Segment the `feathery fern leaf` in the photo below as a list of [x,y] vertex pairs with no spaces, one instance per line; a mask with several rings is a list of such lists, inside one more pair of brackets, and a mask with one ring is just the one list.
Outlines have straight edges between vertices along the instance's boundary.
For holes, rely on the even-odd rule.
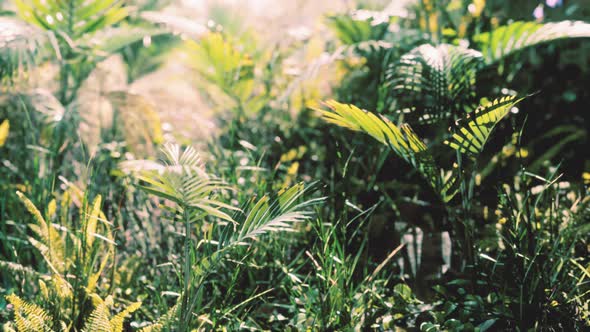
[[507,96],[497,99],[485,105],[481,105],[472,113],[468,114],[464,117],[456,122],[454,128],[449,128],[452,132],[452,136],[444,143],[457,150],[474,158],[481,152],[496,124],[509,113],[512,107],[523,99],[515,96]]
[[154,323],[144,327],[139,330],[139,332],[157,332],[168,331],[168,329],[175,321],[176,317],[178,317],[178,311],[180,307],[179,305],[181,297],[179,301]]
[[385,103],[384,107],[398,109],[421,122],[426,123],[433,123],[448,119],[453,114],[461,114],[465,111],[462,107],[473,102],[475,92],[474,88],[476,76],[476,72],[482,61],[481,53],[467,48],[445,44],[434,46],[425,43],[401,57],[399,61],[390,65],[385,75],[385,83],[382,89],[382,99]]
[[45,310],[35,304],[27,302],[12,293],[11,295],[6,296],[6,299],[13,305],[15,314],[15,323],[19,332],[46,332],[52,331],[53,320],[51,316],[49,316]]
[[65,267],[64,246],[64,242],[59,233],[52,225],[51,223],[47,222],[35,205],[23,194],[19,191],[16,191],[17,195],[28,211],[34,218],[35,222],[28,225],[31,230],[39,237],[39,240],[30,237],[29,241],[39,252],[46,262],[48,266],[52,269],[54,273],[59,274]]
[[96,308],[91,312],[89,319],[87,320],[83,330],[85,332],[112,332],[110,321],[110,305],[112,305],[113,300],[110,296],[103,300],[96,294],[91,294],[92,300]]
[[123,310],[110,319],[111,331],[116,332],[121,332],[123,331],[123,327],[124,319],[132,313],[139,309],[141,306],[141,302],[134,302],[128,306]]
[[544,43],[569,38],[590,38],[590,23],[579,21],[566,21],[546,23],[530,22],[519,21],[511,24],[499,27],[490,32],[482,33],[474,37],[474,40],[479,43],[479,47],[487,64],[491,64],[499,60],[524,49]]

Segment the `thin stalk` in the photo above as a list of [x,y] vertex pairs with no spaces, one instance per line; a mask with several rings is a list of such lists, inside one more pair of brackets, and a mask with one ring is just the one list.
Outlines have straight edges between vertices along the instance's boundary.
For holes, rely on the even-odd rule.
[[184,332],[188,324],[188,319],[190,318],[190,314],[188,310],[189,295],[191,278],[190,253],[190,223],[187,206],[183,206],[183,216],[185,224],[185,232],[184,255],[184,288],[180,312],[179,329],[180,332]]
[[[472,238],[471,201],[473,194],[473,186],[474,176],[470,176],[467,180],[463,176],[461,179],[460,187],[462,202],[462,219],[461,223],[463,226],[463,249],[466,256],[466,267],[471,270],[472,287],[475,287],[476,276],[475,275],[475,253]],[[463,174],[462,154],[457,150],[457,163],[459,170],[459,174]],[[469,187],[467,184],[469,181]]]

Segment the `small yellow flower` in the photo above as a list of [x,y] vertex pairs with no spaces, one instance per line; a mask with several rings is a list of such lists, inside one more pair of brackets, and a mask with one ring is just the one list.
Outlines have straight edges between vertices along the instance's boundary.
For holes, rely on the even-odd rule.
[[520,148],[519,152],[520,158],[527,158],[529,154],[529,153],[528,149],[524,148]]
[[516,150],[514,146],[512,145],[507,145],[502,148],[502,153],[504,157],[508,157],[512,156],[515,152]]
[[555,300],[554,300],[549,304],[553,307],[555,307],[559,305],[559,303]]
[[506,223],[507,222],[507,218],[503,217],[499,219],[498,222],[498,223],[502,225]]
[[590,184],[590,172],[584,172],[582,175],[583,180],[584,184]]

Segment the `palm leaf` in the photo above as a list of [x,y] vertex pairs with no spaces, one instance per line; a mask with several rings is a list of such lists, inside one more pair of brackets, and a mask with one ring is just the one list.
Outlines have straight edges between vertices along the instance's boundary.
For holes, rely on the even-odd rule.
[[0,17],[0,83],[7,83],[11,84],[23,81],[29,81],[31,70],[36,64],[39,59],[43,44],[47,41],[46,36],[41,30],[14,18],[6,17]]
[[40,27],[46,30],[64,33],[74,40],[88,33],[94,32],[117,23],[127,17],[128,11],[122,0],[95,0],[85,1],[81,4],[79,0],[49,0],[41,2],[36,0],[14,0],[18,13],[22,19],[29,23]]
[[475,94],[475,86],[476,72],[482,62],[481,53],[471,49],[445,44],[435,46],[424,44],[402,56],[399,61],[390,65],[385,74],[385,83],[382,89],[382,94],[381,98],[384,102],[384,108],[395,109],[423,123],[435,123],[447,119],[453,114],[462,114],[470,109],[465,109],[465,105],[472,104]]
[[168,34],[168,30],[162,28],[121,25],[123,26],[109,27],[83,37],[80,41],[80,43],[93,50],[99,56],[107,56],[116,52],[130,45],[141,41],[147,37],[153,37],[161,35]]
[[246,212],[239,212],[234,216],[235,224],[228,224],[222,232],[222,237],[219,242],[221,247],[224,248],[240,245],[245,245],[247,240],[252,240],[264,234],[283,231],[293,231],[294,224],[307,220],[311,215],[308,209],[312,206],[321,202],[323,198],[303,200],[304,196],[315,190],[316,184],[306,185],[301,182],[289,188],[279,191],[276,196],[266,195],[261,198],[257,201],[249,203],[250,207]]
[[143,11],[140,15],[143,19],[157,25],[161,25],[172,31],[176,34],[181,34],[195,38],[198,38],[204,35],[209,31],[206,26],[195,21],[195,20],[180,16],[159,11]]
[[[229,38],[219,33],[209,33],[197,41],[190,40],[186,42],[187,62],[188,66],[197,72],[199,76],[228,96],[233,99],[246,100],[251,96],[254,86],[254,64],[250,57],[247,53],[240,51]],[[216,92],[212,90],[211,86],[203,86],[207,89],[207,93],[214,97]]]
[[243,246],[265,234],[289,231],[294,231],[295,224],[308,220],[311,216],[309,209],[313,206],[323,202],[324,198],[304,199],[304,197],[316,189],[316,182],[309,185],[299,183],[289,188],[283,189],[275,195],[266,195],[259,199],[246,202],[241,210],[236,212],[233,217],[234,223],[229,223],[220,229],[220,234],[217,240],[218,249],[208,255],[202,256],[192,268],[193,272],[201,277],[205,276],[210,270],[218,264],[224,253],[239,246]]
[[360,131],[364,132],[383,144],[387,146],[398,156],[413,166],[429,183],[439,194],[444,201],[449,200],[456,194],[452,189],[456,186],[448,184],[455,181],[456,174],[449,178],[441,177],[441,172],[424,142],[419,138],[409,125],[403,124],[398,127],[384,116],[378,116],[372,113],[360,109],[353,105],[348,105],[339,103],[333,100],[324,103],[330,110],[315,109],[322,114],[324,119],[329,122],[356,131]]
[[479,47],[487,64],[492,64],[508,56],[523,50],[523,49],[545,43],[568,38],[586,38],[590,37],[590,23],[579,21],[567,21],[546,23],[528,22],[519,21],[511,24],[499,27],[490,32],[484,33],[474,36],[474,40],[479,43]]
[[387,32],[391,16],[384,12],[380,12],[364,10],[359,10],[349,14],[343,14],[327,16],[328,25],[343,44],[348,45],[354,45],[363,42],[373,40],[381,40]]
[[444,143],[457,150],[474,158],[481,152],[490,135],[497,123],[509,113],[512,107],[523,99],[515,96],[506,96],[494,100],[494,101],[479,107],[472,113],[468,114],[464,117],[456,122],[454,127],[449,129],[452,133],[451,137],[447,140]]
[[[155,167],[153,162],[143,160],[123,163],[120,167],[124,170],[140,170],[137,178],[146,184],[140,187],[148,192],[161,198],[169,200],[181,206],[198,209],[218,218],[232,222],[232,218],[222,210],[236,210],[236,208],[212,198],[215,191],[231,189],[222,181],[211,177],[204,169],[198,153],[191,146],[182,151],[179,145],[169,143],[164,145],[163,151],[166,157],[166,164]],[[145,164],[147,168],[142,169]]]

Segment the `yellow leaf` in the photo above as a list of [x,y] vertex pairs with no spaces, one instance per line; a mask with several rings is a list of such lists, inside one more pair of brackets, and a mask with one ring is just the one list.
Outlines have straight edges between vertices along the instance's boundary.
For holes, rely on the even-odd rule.
[[5,143],[7,139],[9,133],[10,123],[9,125],[9,120],[5,119],[0,125],[0,147],[2,147]]

